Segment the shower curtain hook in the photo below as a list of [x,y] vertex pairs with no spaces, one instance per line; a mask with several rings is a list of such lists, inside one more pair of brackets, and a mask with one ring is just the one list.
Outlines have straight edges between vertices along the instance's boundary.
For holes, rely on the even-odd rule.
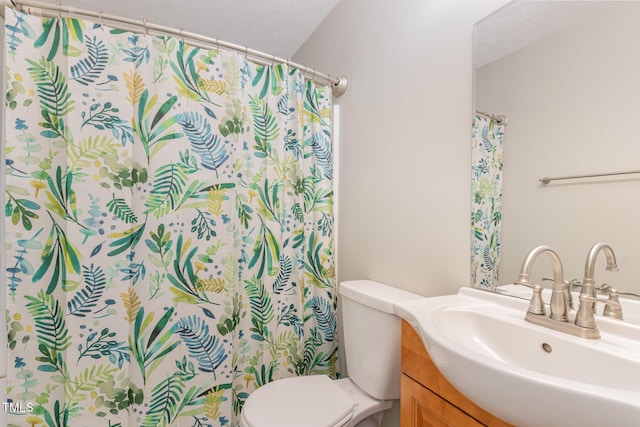
[[105,24],[102,14],[103,14],[103,11],[99,11],[98,14],[101,24],[104,30]]
[[314,82],[315,82],[316,73],[316,69],[314,67],[312,76],[311,81]]
[[245,55],[244,56],[246,61],[248,58],[248,47],[246,44],[245,46],[244,53]]
[[149,30],[147,26],[147,19],[145,18],[143,18],[143,29],[146,36],[150,35],[149,34]]
[[58,19],[62,19],[61,3],[59,2],[57,2],[58,14]]
[[185,41],[183,29],[181,27],[180,31],[180,35],[182,40],[183,46],[186,44]]
[[276,59],[276,58],[275,54],[272,54],[272,62],[271,66],[274,67],[275,67]]
[[220,54],[220,50],[219,37],[216,37],[216,51],[218,55]]

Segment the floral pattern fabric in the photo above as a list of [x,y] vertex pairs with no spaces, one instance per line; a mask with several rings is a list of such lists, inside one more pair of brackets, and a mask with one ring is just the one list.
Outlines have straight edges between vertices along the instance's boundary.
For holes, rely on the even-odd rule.
[[6,287],[9,352],[9,396],[13,401],[33,403],[33,412],[10,414],[10,425],[135,427],[184,426],[237,426],[244,401],[255,388],[282,377],[311,374],[337,375],[336,300],[333,253],[332,128],[330,89],[305,81],[300,71],[283,65],[265,66],[254,64],[240,54],[194,47],[174,38],[139,35],[77,19],[43,19],[6,9],[6,78],[5,167]]
[[471,280],[472,286],[492,289],[497,285],[500,259],[500,229],[502,218],[502,157],[504,125],[498,125],[495,121],[480,115],[476,115],[472,133],[472,209],[471,220],[472,240],[471,263]]

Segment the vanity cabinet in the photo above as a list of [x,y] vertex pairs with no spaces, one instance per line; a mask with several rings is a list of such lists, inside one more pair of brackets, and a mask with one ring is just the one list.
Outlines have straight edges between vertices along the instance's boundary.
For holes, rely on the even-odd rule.
[[438,370],[428,354],[418,334],[407,322],[402,321],[402,367],[401,390],[401,427],[472,427],[479,426],[502,427],[510,427],[510,425],[490,414],[473,403],[453,387]]

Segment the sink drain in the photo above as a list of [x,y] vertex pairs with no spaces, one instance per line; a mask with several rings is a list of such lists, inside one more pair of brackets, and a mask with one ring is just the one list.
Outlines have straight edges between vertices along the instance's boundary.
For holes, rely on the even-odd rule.
[[545,352],[550,353],[552,352],[552,348],[550,344],[546,343],[542,343],[541,347]]

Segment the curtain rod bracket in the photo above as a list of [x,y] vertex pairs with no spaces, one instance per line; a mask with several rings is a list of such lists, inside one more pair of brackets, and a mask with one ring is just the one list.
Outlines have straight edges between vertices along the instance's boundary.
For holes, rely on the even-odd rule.
[[497,124],[506,126],[508,123],[508,117],[505,115],[499,115],[476,110],[476,114],[478,114],[488,118],[495,121]]
[[332,84],[332,95],[335,97],[339,97],[347,91],[348,81],[347,76],[342,75],[344,76],[339,76],[338,79],[337,83]]

